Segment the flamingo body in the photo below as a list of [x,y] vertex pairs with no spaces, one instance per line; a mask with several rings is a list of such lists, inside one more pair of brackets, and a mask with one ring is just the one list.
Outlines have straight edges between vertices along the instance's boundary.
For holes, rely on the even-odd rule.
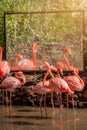
[[[44,86],[43,86],[43,81],[40,82],[36,84],[36,85],[32,88],[32,92],[37,93],[43,95],[43,94],[47,94],[48,92],[53,92],[53,89],[52,88],[49,88],[49,81],[46,81],[44,82]],[[45,87],[44,87],[45,86]]]
[[24,57],[20,54],[16,54],[15,60],[16,66],[10,69],[15,70],[19,70],[17,69],[22,70],[33,70],[37,68],[37,65],[36,54],[38,46],[36,43],[34,45],[33,43],[32,52],[33,60],[31,60],[23,58]]
[[[57,93],[62,92],[66,92],[70,95],[74,94],[73,93],[73,92],[69,87],[66,81],[65,81],[61,78],[55,77],[51,79],[50,82],[50,86],[53,86],[54,88]],[[57,89],[55,89],[55,88],[56,88]]]
[[76,91],[81,91],[84,87],[84,82],[83,82],[81,78],[81,80],[75,75],[71,76],[68,76],[64,77],[64,79],[68,84],[71,89],[71,90]]
[[25,84],[26,80],[25,77],[22,72],[17,72],[15,77],[11,76],[6,77],[2,82],[0,85],[0,88],[5,89],[13,90],[14,89],[18,87],[20,87]]
[[0,76],[3,77],[9,75],[10,71],[10,64],[6,61],[2,61],[2,47],[0,47]]
[[35,69],[35,67],[32,61],[28,59],[23,59],[25,58],[21,59],[18,63],[19,68],[28,70]]

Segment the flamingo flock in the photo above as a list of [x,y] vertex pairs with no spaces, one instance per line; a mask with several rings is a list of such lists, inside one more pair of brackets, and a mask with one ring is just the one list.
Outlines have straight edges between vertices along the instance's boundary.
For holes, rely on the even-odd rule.
[[[44,105],[46,116],[47,118],[46,100],[46,94],[49,93],[51,94],[51,101],[52,107],[54,110],[53,93],[54,91],[58,97],[59,94],[61,96],[62,93],[66,93],[72,97],[74,95],[74,91],[78,91],[79,92],[83,90],[85,85],[83,79],[79,76],[78,72],[79,73],[78,69],[71,65],[68,59],[67,58],[66,53],[71,54],[70,49],[68,48],[64,48],[62,52],[63,58],[64,58],[64,62],[58,61],[56,64],[56,66],[52,65],[45,61],[43,61],[43,65],[42,66],[47,68],[47,71],[44,76],[43,80],[38,83],[29,90],[33,93],[36,93],[40,95],[41,95],[40,103],[41,117],[42,115],[42,99],[44,96]],[[11,64],[6,61],[3,61],[2,58],[2,47],[0,47],[0,78],[5,77],[1,84],[0,83],[0,88],[3,89],[10,91],[10,108],[12,112],[11,104],[12,106],[12,99],[11,101],[12,91],[16,88],[22,87],[26,82],[26,79],[22,71],[23,70],[36,70],[38,65],[37,64],[37,60],[36,55],[38,48],[38,47],[37,43],[34,43],[32,47],[32,52],[33,60],[23,58],[23,55],[19,54],[16,54],[14,62],[15,62],[15,66],[13,67],[12,68]],[[63,73],[63,70],[71,70],[75,73],[73,74],[74,75],[66,76],[62,78],[60,74]],[[13,70],[20,70],[17,72],[15,72],[15,76],[10,76],[10,71]],[[60,103],[60,107],[62,110],[62,99],[60,98],[61,99]],[[55,71],[57,75],[55,77],[54,74],[52,72],[53,69]],[[48,75],[50,75],[50,79],[47,79]]]

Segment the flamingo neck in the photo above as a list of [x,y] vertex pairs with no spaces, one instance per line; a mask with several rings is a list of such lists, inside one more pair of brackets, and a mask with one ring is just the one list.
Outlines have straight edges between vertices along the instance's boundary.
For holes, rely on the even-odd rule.
[[51,77],[54,78],[53,74],[51,72],[51,68],[49,68],[46,73],[44,77],[43,82],[45,82],[47,78],[47,77],[49,74],[50,72]]
[[61,78],[61,74],[60,73],[62,72],[62,68],[58,68],[57,70],[57,74],[58,78]]
[[17,56],[16,55],[15,62],[18,67],[19,65],[18,63],[19,59],[23,59],[21,58]]
[[20,86],[23,86],[26,82],[26,80],[24,76],[20,78],[19,77],[20,82]]
[[0,69],[2,65],[2,47],[0,47]]
[[34,67],[36,70],[37,65],[37,61],[35,51],[33,48],[32,53],[34,63]]
[[78,74],[78,72],[74,70],[75,77],[76,75],[78,77],[81,84],[83,87],[85,85],[83,80],[82,79]]
[[65,56],[65,52],[63,52],[63,57],[66,65],[69,70],[70,64],[70,63],[66,55]]

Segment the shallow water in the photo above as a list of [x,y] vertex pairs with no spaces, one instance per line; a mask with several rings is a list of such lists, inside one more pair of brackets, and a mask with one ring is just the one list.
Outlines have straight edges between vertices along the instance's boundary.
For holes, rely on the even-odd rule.
[[16,114],[12,117],[9,116],[9,108],[8,106],[4,106],[0,105],[0,130],[32,130],[87,130],[87,109],[75,109],[75,111],[74,112],[72,108],[63,108],[62,112],[58,109],[60,108],[55,108],[55,110],[56,111],[52,112],[52,108],[47,107],[47,110],[48,116],[49,117],[45,118],[44,107],[43,110],[43,116],[41,119],[40,112],[40,108],[38,107],[21,106],[13,106],[13,109],[15,113]]

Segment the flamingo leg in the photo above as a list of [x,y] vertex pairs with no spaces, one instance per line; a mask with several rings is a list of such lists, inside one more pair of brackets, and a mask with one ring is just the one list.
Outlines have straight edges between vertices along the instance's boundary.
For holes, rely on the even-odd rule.
[[45,93],[44,100],[44,105],[46,117],[47,119],[47,114],[46,103],[46,95]]
[[5,100],[4,95],[4,89],[2,89],[3,93],[3,113],[4,111],[4,98]]
[[74,119],[76,120],[77,119],[76,116],[76,112],[74,106],[74,95],[72,95],[72,104],[74,115]]
[[62,112],[62,93],[60,91],[60,109]]
[[6,98],[7,110],[7,114],[8,112],[8,92],[6,88]]
[[54,113],[54,106],[53,97],[53,93],[51,93],[51,102],[53,110]]
[[69,106],[69,95],[67,93],[67,120],[65,121],[69,122],[69,114],[68,110]]
[[41,95],[40,102],[40,107],[41,117],[43,117],[42,112],[42,103],[43,95]]
[[57,98],[58,106],[60,103],[60,101],[58,93],[57,94]]
[[10,88],[10,116],[13,116],[14,115],[12,105],[12,92]]

